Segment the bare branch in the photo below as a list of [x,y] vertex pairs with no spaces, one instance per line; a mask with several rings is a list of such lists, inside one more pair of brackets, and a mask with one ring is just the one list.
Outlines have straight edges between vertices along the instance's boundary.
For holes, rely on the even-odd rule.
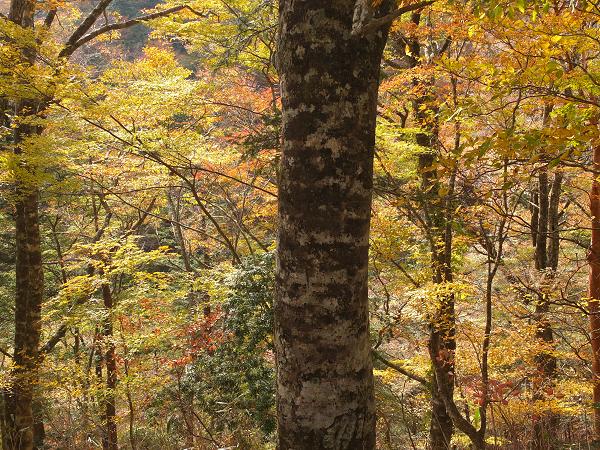
[[60,57],[70,56],[74,51],[69,51],[80,38],[85,35],[94,24],[99,16],[101,15],[110,4],[113,0],[101,0],[97,5],[90,13],[73,33],[66,42],[65,47],[60,53]]
[[186,5],[180,5],[165,10],[141,16],[122,22],[106,25],[94,31],[80,37],[74,41],[70,40],[60,53],[59,56],[63,58],[71,56],[78,48],[90,41],[101,35],[111,31],[129,28],[134,25],[155,19],[167,16],[180,11],[186,9],[201,17],[205,17],[208,16]]
[[67,324],[62,324],[59,328],[54,334],[40,349],[39,353],[43,356],[51,352],[60,341],[66,334],[69,328]]
[[44,25],[46,28],[50,28],[53,22],[56,17],[57,13],[57,8],[54,8],[50,10],[46,16],[44,21]]
[[390,24],[400,16],[408,12],[422,9],[436,2],[434,0],[428,0],[401,7],[382,17],[374,18],[363,26],[353,31],[353,34],[359,36],[368,34],[377,30],[382,27]]

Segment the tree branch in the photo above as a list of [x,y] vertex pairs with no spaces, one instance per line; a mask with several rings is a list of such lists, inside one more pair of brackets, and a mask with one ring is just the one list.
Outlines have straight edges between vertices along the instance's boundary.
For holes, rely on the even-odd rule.
[[113,0],[101,0],[97,5],[71,35],[67,41],[64,48],[59,55],[61,57],[70,56],[75,50],[69,51],[80,38],[85,35],[94,24],[98,18],[110,4]]
[[[55,347],[66,334],[69,329],[69,324],[61,324],[59,328],[56,331],[40,349],[40,354],[44,357],[54,349]],[[147,209],[142,214],[136,222],[124,236],[128,236],[143,224],[149,214],[148,210],[152,209],[156,202],[157,198],[155,196],[151,201]],[[112,216],[112,212],[108,211],[102,227],[97,231],[93,239],[93,242],[98,242],[102,237],[105,231],[108,227]],[[83,297],[76,302],[76,306],[82,304],[89,298]]]
[[12,355],[2,348],[0,348],[0,353],[7,357],[11,359],[13,359],[13,355]]
[[375,350],[372,350],[372,354],[375,359],[381,362],[388,367],[391,368],[405,376],[424,385],[425,387],[430,388],[430,383],[424,378],[407,370],[396,364],[384,358],[380,353]]
[[371,33],[384,26],[391,24],[396,19],[405,13],[421,9],[433,4],[437,0],[428,0],[404,6],[395,10],[384,16],[370,20],[369,22],[354,31],[353,34],[359,36]]
[[111,31],[128,28],[134,25],[151,20],[167,16],[180,11],[186,9],[201,17],[206,17],[206,14],[201,13],[186,5],[180,5],[161,11],[137,17],[123,22],[106,25],[88,34],[79,36],[76,40],[72,41],[72,37],[59,54],[59,57],[64,58],[71,56],[78,48],[90,41],[101,35]]
[[57,8],[52,8],[48,13],[45,18],[44,23],[44,25],[46,28],[50,28],[53,22],[56,17],[57,12]]
[[51,352],[54,348],[66,334],[69,328],[66,324],[62,324],[59,328],[54,334],[40,349],[39,353],[43,356]]

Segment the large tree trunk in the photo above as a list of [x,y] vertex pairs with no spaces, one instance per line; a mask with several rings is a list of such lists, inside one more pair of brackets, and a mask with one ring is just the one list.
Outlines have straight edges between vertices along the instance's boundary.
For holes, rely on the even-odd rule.
[[597,180],[600,175],[600,146],[596,146],[593,151],[593,168],[594,170],[592,188],[590,198],[590,210],[592,218],[592,234],[590,251],[588,255],[589,268],[589,316],[592,353],[593,410],[594,434],[594,441],[600,444],[600,182]]
[[[277,284],[277,298],[275,308],[275,344],[277,357],[278,441],[280,450],[349,449],[373,449],[375,445],[375,416],[372,367],[370,352],[367,286],[368,255],[377,95],[381,55],[388,29],[381,29],[366,36],[359,33],[352,34],[355,0],[312,0],[300,1],[281,0],[280,7],[279,65],[283,108],[283,144],[279,190],[279,216]],[[368,9],[358,6],[354,27]]]
[[[12,384],[8,390],[5,400],[5,416],[6,432],[4,438],[4,448],[28,450],[35,447],[34,428],[39,428],[35,423],[33,411],[33,391],[38,382],[38,358],[41,327],[41,306],[43,294],[43,275],[38,210],[38,190],[35,184],[18,178],[15,184],[15,222],[16,268],[15,325],[14,358],[15,368],[12,372]],[[35,0],[12,0],[8,19],[25,28],[33,28],[35,7]],[[22,146],[25,138],[38,132],[36,127],[21,123],[14,128],[12,139],[15,153],[19,156],[24,150]],[[34,102],[14,99],[14,112],[17,117],[36,113],[36,106]],[[24,49],[23,59],[32,62],[35,56],[35,49]],[[22,171],[31,170],[22,164]]]

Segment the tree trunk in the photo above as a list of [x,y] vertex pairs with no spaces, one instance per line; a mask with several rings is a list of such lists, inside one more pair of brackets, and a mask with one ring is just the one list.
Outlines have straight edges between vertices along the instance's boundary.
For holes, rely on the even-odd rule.
[[450,448],[450,444],[454,429],[452,420],[447,411],[443,400],[439,392],[437,378],[433,374],[431,393],[431,417],[428,448],[431,450],[447,450]]
[[29,450],[34,448],[34,436],[33,391],[38,382],[38,356],[41,328],[41,304],[43,289],[43,282],[37,202],[37,192],[24,192],[20,190],[16,206],[16,246],[17,250],[14,358],[15,368],[12,372],[12,383],[5,401],[5,417],[7,428],[5,446],[9,449]]
[[[554,277],[558,264],[560,235],[558,226],[559,222],[559,206],[562,183],[562,173],[555,172],[552,184],[550,184],[547,167],[542,167],[539,174],[537,187],[532,197],[537,197],[537,212],[532,218],[532,230],[535,224],[536,228],[533,232],[535,251],[535,268],[539,271],[539,275],[543,281],[535,306],[534,319],[537,323],[536,339],[551,348],[554,344],[554,333],[549,319],[550,307],[548,296],[543,290],[543,286]],[[543,390],[553,386],[556,375],[557,362],[555,356],[550,352],[542,351],[536,357],[538,382],[534,382],[534,400],[543,400],[545,395]],[[557,416],[551,413],[534,421],[534,437],[533,448],[541,450],[555,448],[557,440]],[[548,126],[553,108],[553,104],[546,104],[543,111],[543,125]],[[545,156],[542,150],[542,157]]]
[[[16,267],[15,325],[14,358],[15,367],[12,373],[12,384],[8,390],[5,400],[5,415],[6,433],[4,437],[4,447],[8,449],[28,450],[35,448],[35,441],[40,441],[40,436],[34,438],[34,428],[41,429],[34,419],[33,408],[34,386],[38,385],[38,358],[41,327],[41,306],[43,294],[43,275],[38,210],[38,190],[34,183],[18,179],[15,183],[15,221]],[[8,19],[25,28],[32,28],[35,9],[35,0],[12,0]],[[12,138],[15,154],[19,155],[24,151],[22,147],[23,139],[38,132],[37,128],[26,124],[18,124],[14,129]],[[14,99],[14,115],[22,117],[36,112],[35,102]],[[35,49],[24,49],[22,58],[32,63],[35,56]],[[23,171],[31,170],[22,164]]]
[[600,444],[600,186],[598,179],[600,175],[600,146],[596,146],[593,151],[593,166],[594,170],[592,188],[590,198],[590,211],[592,218],[592,228],[591,247],[588,256],[589,268],[589,311],[590,333],[592,352],[593,409],[594,437],[595,444]]
[[369,234],[373,178],[373,165],[377,96],[381,55],[387,36],[387,27],[369,34],[353,33],[370,14],[382,14],[384,10],[370,11],[370,1],[362,9],[354,0],[302,1],[281,0],[280,5],[279,63],[283,110],[283,143],[279,190],[279,215],[277,285],[275,312],[275,343],[277,358],[278,442],[280,450],[349,449],[373,449],[375,445],[375,413],[369,335],[369,319],[367,289]]
[[187,250],[186,243],[181,224],[180,209],[181,189],[169,188],[167,195],[167,201],[171,218],[171,225],[174,237],[179,247],[179,250],[184,266],[186,272],[193,272],[189,255]]
[[[536,192],[538,198],[536,224],[535,266],[544,280],[543,284],[552,279],[558,266],[559,246],[559,205],[562,182],[562,176],[560,172],[555,173],[551,186],[549,182],[547,169],[542,169],[538,177],[538,184]],[[534,400],[544,400],[544,389],[552,386],[556,375],[557,362],[555,356],[547,352],[542,352],[536,356],[538,382],[534,384],[535,393]],[[548,317],[550,309],[548,294],[539,293],[536,303],[534,317],[537,323],[536,338],[548,346],[554,346],[554,333]],[[557,418],[553,413],[538,419],[534,422],[534,437],[533,448],[543,450],[556,447]]]
[[[420,130],[415,137],[416,142],[424,151],[417,156],[421,178],[420,207],[427,228],[425,232],[430,242],[432,281],[437,284],[452,281],[451,257],[452,253],[452,229],[450,221],[450,208],[439,195],[440,184],[434,166],[438,159],[437,150],[439,136],[439,109],[435,92],[435,81],[432,77],[427,80],[415,78],[412,83],[422,93],[413,100],[413,111],[416,125]],[[450,295],[440,299],[440,304],[430,323],[430,335],[428,343],[430,354],[444,359],[443,366],[450,373],[454,373],[455,329],[454,297]],[[441,396],[439,383],[446,382],[437,379],[433,370],[431,386],[431,416],[428,447],[431,450],[445,450],[449,449],[454,429],[454,425]],[[423,63],[422,46],[418,38],[410,39],[404,37],[402,42],[409,47],[408,64],[409,68],[415,68]],[[449,383],[442,390],[452,395],[454,390],[453,377],[448,377]],[[421,21],[421,14],[415,11],[411,16],[411,22],[417,27]]]
[[[450,293],[440,297],[435,315],[431,318],[429,344],[430,355],[438,359],[439,363],[448,376],[440,380],[433,371],[431,395],[431,415],[429,445],[430,450],[446,450],[450,448],[450,444],[454,430],[453,422],[445,407],[441,392],[448,392],[451,397],[454,391],[454,356],[456,348],[455,329],[456,320],[454,295]],[[432,242],[431,248],[432,256],[433,282],[437,284],[450,283],[454,280],[451,265],[452,241],[452,228],[448,226],[449,222],[448,213],[442,200],[439,196],[439,183],[435,176],[435,172],[429,169],[436,159],[433,153],[434,145],[433,139],[437,134],[429,135],[427,148],[431,149],[430,153],[420,157],[420,167],[423,172],[422,179],[422,186],[424,190],[424,211]],[[425,138],[420,141],[418,133],[417,142],[422,146],[425,142]],[[441,390],[440,382],[446,384]]]
[[[452,398],[454,391],[454,356],[456,348],[455,331],[455,318],[454,297],[451,293],[439,299],[440,303],[437,312],[430,325],[429,349],[430,357],[438,359],[431,364],[436,364],[445,372],[446,376],[442,378],[437,376],[435,370],[433,372],[431,398],[431,416],[429,446],[430,450],[446,450],[450,448],[450,444],[454,431],[454,423],[446,407],[443,397],[445,392]],[[452,282],[451,272],[443,281]]]
[[109,283],[102,284],[102,293],[106,316],[103,326],[103,342],[105,349],[104,355],[106,371],[106,393],[104,398],[105,418],[103,442],[103,450],[118,450],[118,443],[116,417],[116,397],[115,393],[117,381],[117,371],[112,319],[113,299]]
[[[427,228],[425,232],[429,235],[433,280],[435,284],[451,283],[453,279],[451,263],[452,249],[452,230],[450,219],[451,210],[439,194],[440,186],[435,167],[438,160],[437,149],[439,129],[438,124],[438,116],[439,112],[434,91],[435,81],[431,78],[424,86],[424,93],[415,99],[413,106],[416,124],[422,132],[416,133],[416,143],[425,150],[419,156],[419,169],[421,173],[421,207]],[[429,439],[429,449],[434,450],[445,450],[449,449],[455,425],[447,411],[440,391],[447,392],[452,396],[454,391],[454,354],[456,349],[455,328],[454,296],[449,294],[441,297],[435,315],[431,317],[429,342],[430,354],[439,360],[443,368],[450,376],[438,380],[433,370],[431,388],[431,417]],[[415,60],[421,52],[420,44],[416,40],[411,43],[411,54]],[[420,14],[414,13],[412,19],[413,23],[418,24],[420,20]],[[448,195],[452,195],[453,186],[449,186]],[[423,80],[415,80],[415,84],[420,84]],[[447,384],[440,390],[440,383]]]

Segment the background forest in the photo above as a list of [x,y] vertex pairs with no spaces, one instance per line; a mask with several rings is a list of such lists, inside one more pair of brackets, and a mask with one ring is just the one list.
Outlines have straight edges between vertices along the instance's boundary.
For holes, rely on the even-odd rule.
[[[124,1],[37,1],[34,25],[20,26],[11,19],[11,1],[0,1],[0,379],[5,413],[1,422],[5,449],[9,449],[12,393],[15,388],[32,404],[35,448],[76,449],[275,449],[276,416],[273,323],[278,178],[282,113],[276,57],[278,10],[273,0]],[[598,306],[600,279],[589,278],[590,263],[600,277],[600,248],[591,252],[593,230],[600,229],[600,135],[597,121],[600,113],[600,4],[593,2],[565,0],[469,1],[426,1],[393,22],[384,55],[379,93],[370,243],[369,296],[377,414],[377,449],[467,449],[479,434],[490,449],[590,448],[600,437],[600,388],[593,383],[600,373]],[[37,312],[20,310],[19,238],[27,242],[30,265],[39,265]],[[26,320],[41,326],[39,343],[23,329]],[[21,350],[36,347],[35,356],[21,361]],[[39,229],[39,243],[21,231]],[[450,376],[433,376],[440,363]]]

